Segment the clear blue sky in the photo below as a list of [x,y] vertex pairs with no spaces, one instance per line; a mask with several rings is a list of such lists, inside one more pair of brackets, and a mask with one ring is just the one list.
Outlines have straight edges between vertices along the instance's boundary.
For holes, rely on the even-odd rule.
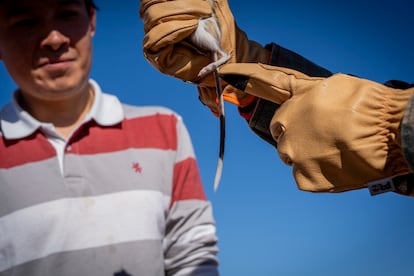
[[[217,223],[220,249],[221,273],[225,276],[272,276],[276,275],[293,276],[325,275],[346,276],[353,275],[398,276],[413,275],[414,237],[414,199],[389,193],[372,198],[366,190],[335,194],[315,194],[299,191],[291,175],[291,170],[280,161],[275,150],[252,133],[232,105],[227,104],[227,140],[223,176],[218,192],[212,192],[218,152],[218,121],[198,100],[195,87],[159,73],[144,60],[141,46],[143,27],[137,13],[138,1],[127,0],[117,1],[96,0],[99,7],[97,35],[94,39],[95,56],[92,77],[100,83],[104,91],[115,94],[124,102],[137,105],[163,105],[173,109],[182,115],[192,137],[207,195],[213,204]],[[398,79],[414,82],[414,25],[412,19],[413,1],[297,1],[245,1],[229,0],[238,25],[247,32],[250,38],[264,44],[273,41],[299,53],[334,72],[350,73],[380,82],[390,79]],[[0,105],[9,101],[14,85],[0,64]]]

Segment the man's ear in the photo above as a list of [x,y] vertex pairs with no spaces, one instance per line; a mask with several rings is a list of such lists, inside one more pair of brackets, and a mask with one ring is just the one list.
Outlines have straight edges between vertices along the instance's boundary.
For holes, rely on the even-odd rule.
[[90,24],[91,36],[93,37],[95,35],[96,29],[96,9],[94,8],[90,8],[89,14],[90,20]]

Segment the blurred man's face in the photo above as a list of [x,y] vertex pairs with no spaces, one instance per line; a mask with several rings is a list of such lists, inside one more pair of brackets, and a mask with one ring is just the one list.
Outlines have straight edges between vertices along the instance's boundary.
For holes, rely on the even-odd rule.
[[4,63],[9,73],[24,94],[44,100],[62,100],[87,87],[92,57],[92,38],[94,34],[96,21],[95,10],[88,11],[85,6],[84,0],[0,0],[0,58]]

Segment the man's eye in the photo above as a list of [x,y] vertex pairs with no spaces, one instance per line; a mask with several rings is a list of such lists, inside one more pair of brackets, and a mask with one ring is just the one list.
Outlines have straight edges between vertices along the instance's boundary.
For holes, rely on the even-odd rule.
[[22,18],[24,19],[19,19],[15,21],[11,24],[13,28],[14,27],[30,27],[36,24],[36,19],[34,18]]
[[62,18],[69,19],[75,17],[77,17],[79,14],[79,12],[74,10],[67,10],[69,11],[64,11],[60,13],[60,17]]

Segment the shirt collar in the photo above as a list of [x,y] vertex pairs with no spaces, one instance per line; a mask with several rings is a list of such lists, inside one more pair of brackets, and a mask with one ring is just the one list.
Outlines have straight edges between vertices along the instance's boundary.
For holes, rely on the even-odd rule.
[[[26,111],[21,108],[17,100],[17,92],[14,92],[12,101],[0,110],[0,126],[3,136],[7,139],[20,139],[29,136],[42,126],[51,124],[41,122],[37,120]],[[114,125],[122,121],[124,117],[123,109],[121,104],[117,97],[115,96],[103,93],[99,85],[92,79],[88,80],[94,91],[94,101],[90,111],[85,117],[84,122],[95,120],[100,126],[109,126]]]

